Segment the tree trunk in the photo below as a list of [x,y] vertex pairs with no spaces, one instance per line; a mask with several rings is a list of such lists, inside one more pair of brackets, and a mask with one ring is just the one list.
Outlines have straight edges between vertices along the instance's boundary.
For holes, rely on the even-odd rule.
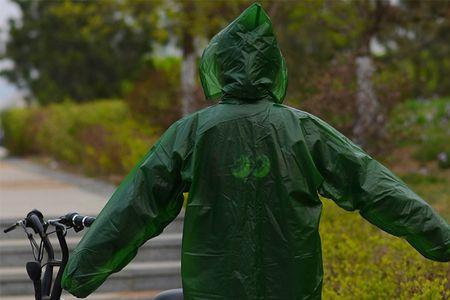
[[367,146],[368,141],[374,138],[378,138],[384,135],[384,118],[381,112],[380,107],[373,85],[372,76],[375,70],[374,62],[371,53],[371,43],[380,29],[384,14],[388,4],[384,4],[383,0],[374,0],[375,7],[372,11],[370,2],[361,2],[364,4],[367,17],[372,20],[362,35],[360,47],[355,61],[356,67],[357,85],[356,108],[357,113],[356,120],[353,127],[353,135],[356,143],[362,146]]
[[355,142],[362,146],[366,145],[369,138],[381,136],[383,131],[383,118],[380,112],[380,106],[374,90],[372,79],[372,75],[375,70],[373,59],[368,55],[361,55],[356,58],[357,91],[356,103],[357,117],[353,129],[353,133]]
[[181,67],[181,79],[182,101],[182,113],[184,117],[189,114],[193,111],[195,100],[195,92],[196,86],[195,82],[196,70],[196,57],[195,53],[190,53],[183,56]]
[[[191,113],[194,109],[195,100],[196,80],[195,82],[196,74],[196,56],[194,42],[194,37],[193,37],[189,26],[184,26],[182,37],[182,45],[183,49],[181,67],[181,82],[182,104],[182,115],[185,116]],[[193,14],[193,9],[194,9],[192,1],[184,1],[183,4],[183,8],[188,24]]]

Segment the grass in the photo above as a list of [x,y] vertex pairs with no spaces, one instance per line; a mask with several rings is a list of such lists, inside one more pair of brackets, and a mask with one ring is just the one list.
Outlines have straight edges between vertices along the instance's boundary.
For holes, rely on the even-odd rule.
[[[330,201],[325,199],[323,216],[320,229],[322,237],[325,275],[323,295],[323,299],[450,299],[450,264],[434,262],[423,257],[417,252],[404,240],[388,235],[366,221],[356,213],[350,213],[342,210]],[[445,173],[437,176],[420,176],[410,174],[403,177],[410,186],[448,220],[450,213],[450,179]]]

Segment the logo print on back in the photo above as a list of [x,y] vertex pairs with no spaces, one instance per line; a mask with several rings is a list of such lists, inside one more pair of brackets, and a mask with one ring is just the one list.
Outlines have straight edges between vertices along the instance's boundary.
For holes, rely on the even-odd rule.
[[258,178],[264,178],[269,174],[270,170],[270,162],[269,158],[265,155],[261,154],[254,159],[247,155],[241,155],[235,162],[231,170],[233,176],[240,179],[245,180],[251,176]]

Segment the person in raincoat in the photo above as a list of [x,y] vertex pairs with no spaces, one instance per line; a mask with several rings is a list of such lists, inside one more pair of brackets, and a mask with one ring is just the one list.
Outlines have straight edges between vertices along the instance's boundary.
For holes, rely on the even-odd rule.
[[202,55],[200,66],[201,82],[207,99],[221,99],[218,103],[181,119],[171,126],[119,186],[94,223],[73,252],[63,276],[63,287],[75,296],[86,297],[101,285],[109,275],[119,271],[131,261],[142,244],[159,234],[179,213],[183,205],[183,192],[189,192],[185,213],[182,246],[182,285],[185,299],[320,299],[323,277],[321,242],[318,229],[322,206],[319,194],[334,201],[345,210],[359,212],[362,217],[388,233],[405,239],[424,256],[435,261],[450,261],[450,226],[433,208],[412,191],[395,175],[328,124],[313,115],[281,104],[287,88],[287,70],[268,16],[258,4],[254,4],[212,39]]

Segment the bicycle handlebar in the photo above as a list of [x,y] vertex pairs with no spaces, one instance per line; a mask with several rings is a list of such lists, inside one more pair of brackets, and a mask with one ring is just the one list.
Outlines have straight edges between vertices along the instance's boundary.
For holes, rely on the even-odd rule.
[[[23,228],[27,236],[30,241],[33,254],[35,260],[27,263],[27,272],[34,285],[35,291],[35,298],[39,300],[44,299],[49,299],[53,300],[60,299],[62,290],[61,285],[61,278],[68,260],[69,252],[65,238],[67,229],[72,228],[77,232],[82,230],[86,227],[90,227],[95,220],[93,217],[79,215],[78,213],[70,213],[53,220],[45,220],[41,212],[35,209],[28,213],[26,217],[4,230],[5,234],[20,226]],[[49,235],[56,232],[62,255],[60,260],[54,258],[54,251],[50,240]],[[33,234],[25,228],[30,227],[41,239],[39,246],[34,239]],[[52,284],[54,266],[60,266],[53,285]],[[42,262],[44,251],[47,255],[47,262],[42,266]],[[56,230],[47,233],[49,226],[54,226]],[[41,270],[45,265],[45,271],[42,276]]]
[[75,213],[69,213],[55,220],[48,220],[47,223],[43,220],[43,216],[41,212],[35,209],[27,214],[26,218],[18,221],[14,224],[7,228],[2,231],[5,233],[7,233],[13,230],[17,227],[22,224],[33,229],[34,232],[38,234],[42,237],[45,233],[47,224],[54,226],[58,224],[62,224],[68,227],[73,227],[77,232],[91,226],[95,220],[95,217],[86,216]]
[[7,228],[3,230],[5,234],[13,230],[18,226],[20,225],[24,225],[33,229],[34,232],[39,234],[41,236],[45,233],[43,216],[41,212],[35,209],[31,211],[30,211],[24,219],[18,221],[14,224]]

